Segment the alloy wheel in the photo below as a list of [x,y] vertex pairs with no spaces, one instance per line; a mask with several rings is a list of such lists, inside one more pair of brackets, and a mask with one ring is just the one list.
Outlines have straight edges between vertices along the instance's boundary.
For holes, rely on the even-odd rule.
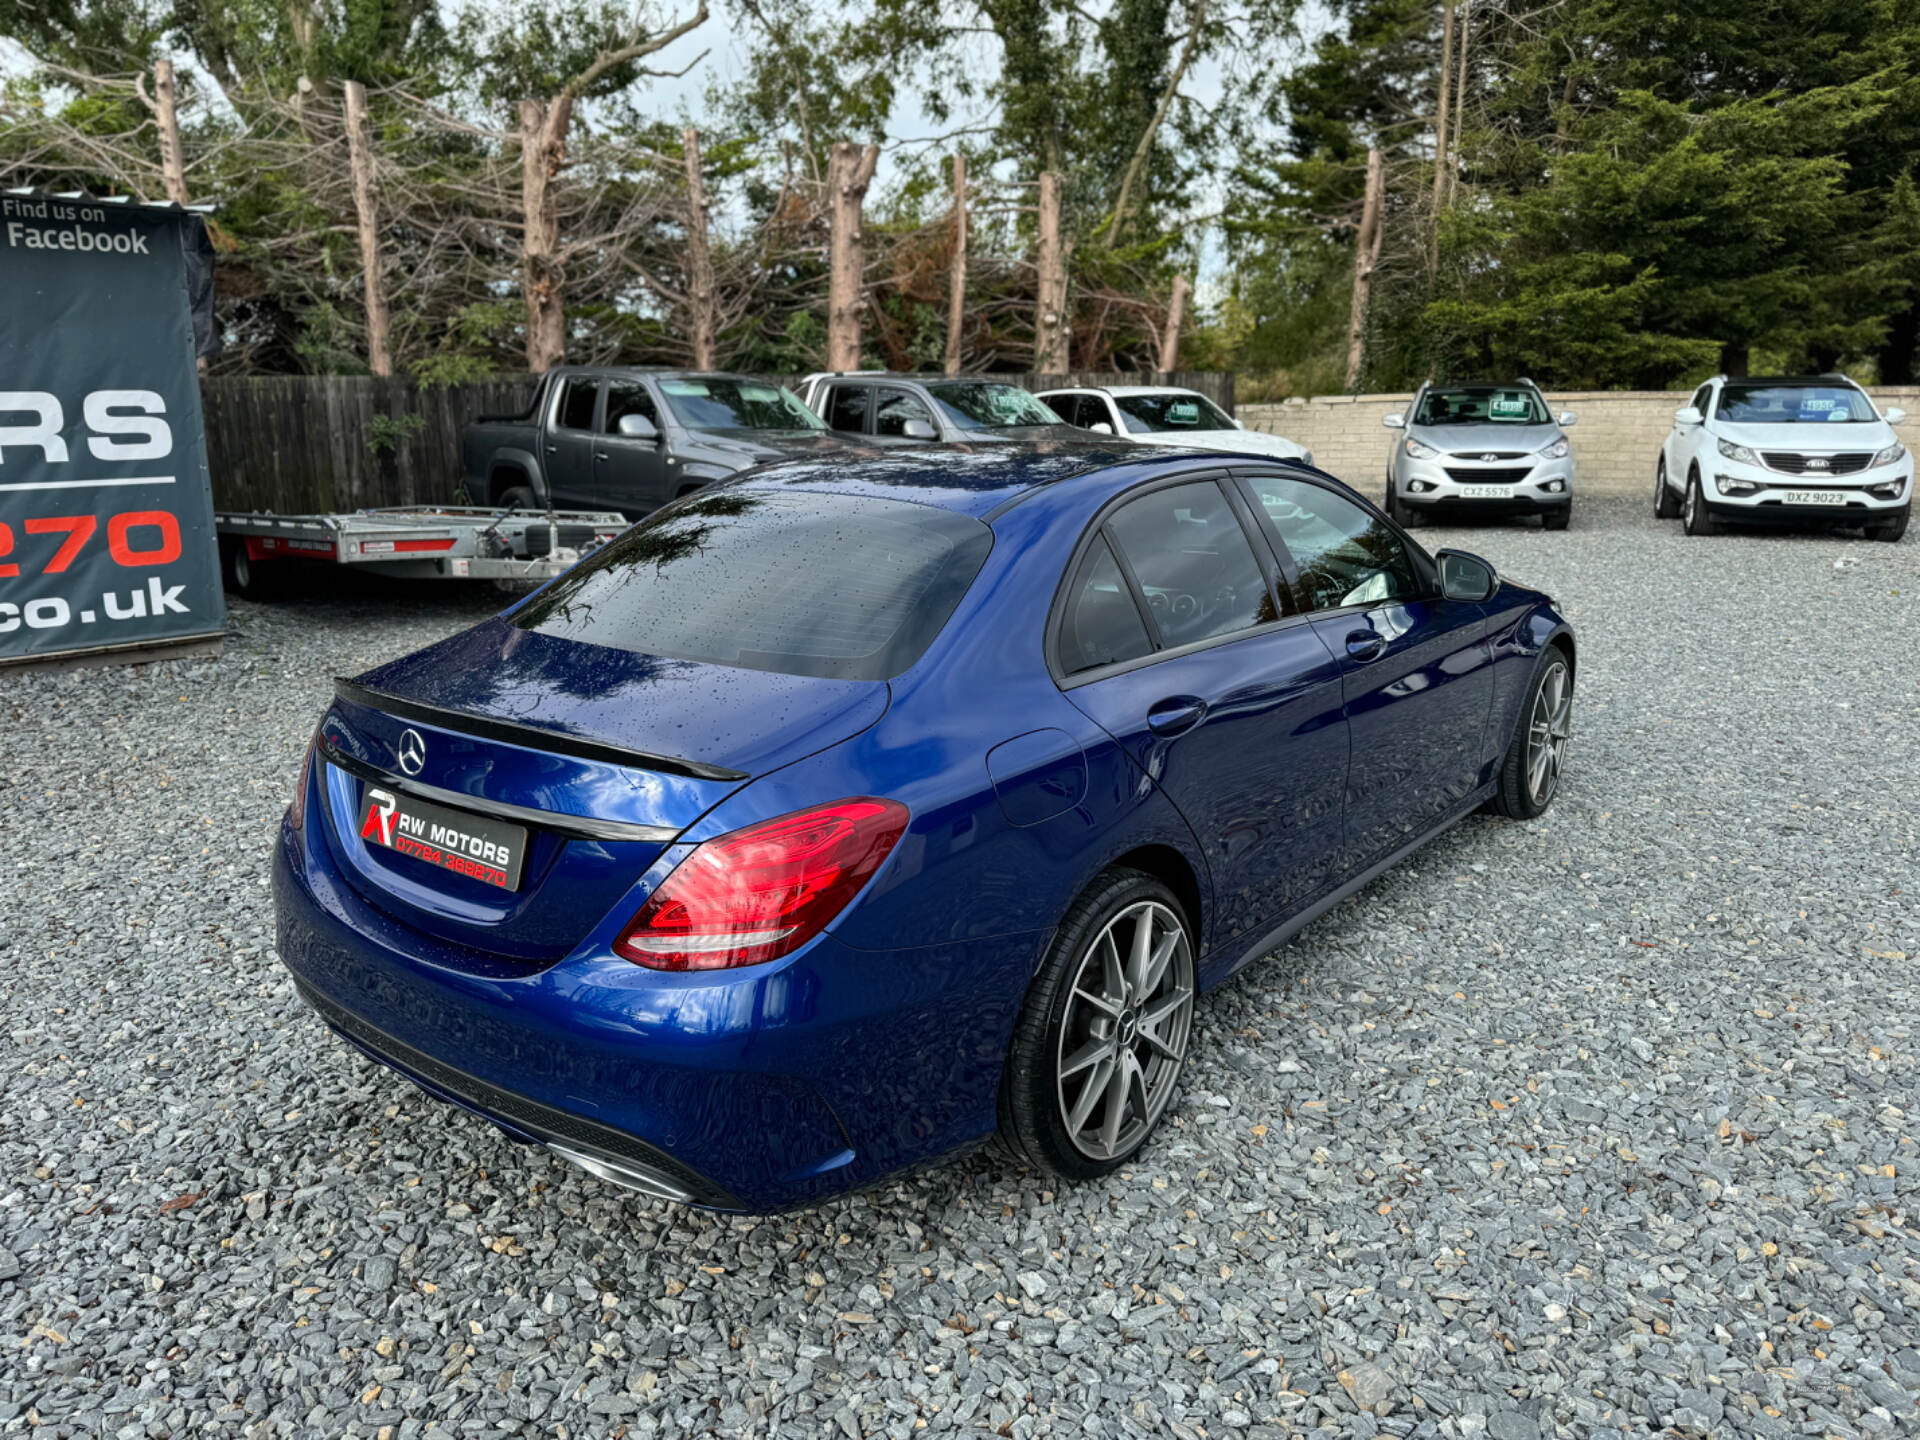
[[1537,688],[1529,722],[1527,769],[1529,795],[1535,805],[1544,807],[1557,787],[1570,737],[1572,696],[1567,666],[1556,660],[1549,667]]
[[1165,904],[1145,899],[1122,910],[1107,923],[1084,952],[1073,977],[1055,1059],[1057,1103],[1069,1138],[1077,1150],[1093,1160],[1108,1160],[1135,1147],[1158,1120],[1172,1096],[1190,1037],[1195,989],[1193,954],[1184,924]]

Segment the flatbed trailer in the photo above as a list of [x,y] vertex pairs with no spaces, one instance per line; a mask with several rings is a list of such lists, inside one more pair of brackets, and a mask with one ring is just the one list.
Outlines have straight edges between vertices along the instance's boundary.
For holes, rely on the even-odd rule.
[[497,581],[544,583],[621,533],[629,523],[619,512],[506,510],[468,506],[382,507],[336,514],[283,515],[261,512],[216,512],[225,586],[240,595],[258,597],[270,592],[286,561],[338,565],[403,579],[488,579]]

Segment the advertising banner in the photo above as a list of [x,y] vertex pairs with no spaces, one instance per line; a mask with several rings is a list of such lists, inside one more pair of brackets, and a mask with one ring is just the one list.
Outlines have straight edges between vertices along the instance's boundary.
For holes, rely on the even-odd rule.
[[160,208],[0,191],[0,551],[0,664],[81,652],[178,643],[223,634],[225,617],[200,407],[189,280],[189,250],[202,244],[203,223],[197,215]]

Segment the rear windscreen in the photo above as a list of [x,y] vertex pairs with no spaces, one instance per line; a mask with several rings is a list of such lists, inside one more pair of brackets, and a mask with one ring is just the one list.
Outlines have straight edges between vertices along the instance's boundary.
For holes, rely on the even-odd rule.
[[730,487],[690,497],[663,509],[541,591],[509,618],[523,629],[640,653],[798,675],[867,680],[891,679],[913,663],[937,635],[982,564],[991,546],[991,531],[977,519],[917,503],[870,497]]

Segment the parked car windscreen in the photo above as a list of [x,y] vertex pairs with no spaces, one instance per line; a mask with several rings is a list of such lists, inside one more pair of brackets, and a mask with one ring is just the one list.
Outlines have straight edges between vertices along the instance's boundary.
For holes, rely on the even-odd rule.
[[1149,433],[1175,431],[1228,430],[1234,428],[1229,418],[1202,395],[1150,394],[1146,395],[1114,395],[1114,402],[1129,433]]
[[1550,418],[1541,397],[1529,388],[1517,387],[1465,387],[1428,390],[1411,423],[1420,426],[1491,424],[1536,425],[1548,423]]
[[882,498],[740,487],[700,493],[663,508],[540,592],[509,618],[522,629],[638,653],[797,675],[862,680],[891,679],[916,661],[942,628],[992,547],[990,530],[979,520],[934,507]]
[[1845,385],[1759,385],[1730,383],[1723,386],[1714,417],[1734,423],[1771,424],[1814,424],[1876,421],[1879,417],[1865,394]]
[[772,384],[721,378],[663,379],[659,385],[675,417],[690,430],[824,430],[824,422],[803,405],[791,392]]
[[1015,385],[986,382],[955,381],[931,384],[924,387],[952,425],[963,430],[1008,428],[1033,425],[1058,425],[1060,418],[1029,392]]

